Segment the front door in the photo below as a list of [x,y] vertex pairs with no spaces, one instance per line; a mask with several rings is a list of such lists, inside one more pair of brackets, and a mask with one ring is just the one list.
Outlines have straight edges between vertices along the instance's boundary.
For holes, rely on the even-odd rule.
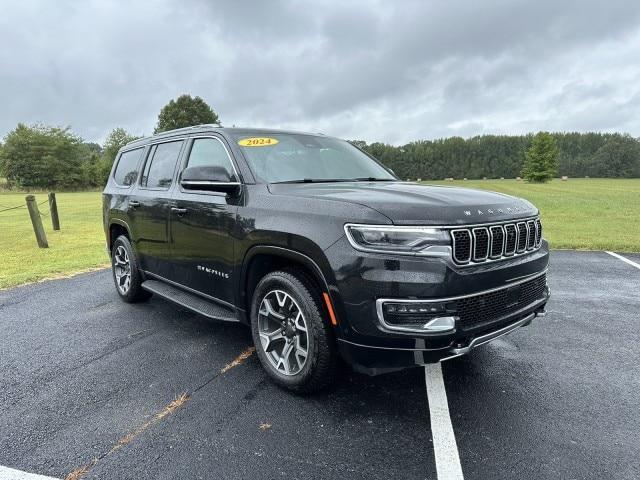
[[[174,193],[170,221],[170,229],[172,249],[172,277],[180,284],[225,302],[233,303],[234,230],[239,197],[231,197],[224,193],[187,190],[177,185]],[[196,166],[213,166],[226,168],[232,181],[238,181],[238,176],[228,151],[222,139],[216,136],[193,138],[187,148],[188,152],[181,169]]]
[[155,144],[151,146],[148,152],[140,181],[131,195],[129,202],[129,217],[132,222],[131,229],[135,244],[135,248],[142,269],[148,272],[165,277],[169,274],[170,251],[168,225],[170,213],[171,199],[171,189],[178,159],[185,140],[180,140]]

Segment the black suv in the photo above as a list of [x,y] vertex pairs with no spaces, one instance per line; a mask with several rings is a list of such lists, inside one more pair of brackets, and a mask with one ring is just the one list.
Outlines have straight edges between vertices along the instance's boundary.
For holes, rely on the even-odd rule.
[[346,141],[318,134],[201,125],[164,133],[130,143],[120,150],[103,195],[104,226],[118,294],[127,302],[145,300],[153,293],[210,318],[250,325],[256,350],[263,367],[278,384],[297,391],[314,391],[330,383],[340,355],[360,372],[376,374],[455,357],[543,316],[549,293],[546,280],[548,252],[537,210],[530,202],[501,194],[444,186],[428,186],[402,181],[374,159]]

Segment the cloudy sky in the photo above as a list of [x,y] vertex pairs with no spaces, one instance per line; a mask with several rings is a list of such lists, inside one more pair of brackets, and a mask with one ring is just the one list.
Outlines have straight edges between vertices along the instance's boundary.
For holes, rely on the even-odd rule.
[[369,1],[250,1],[232,0],[119,1],[3,0],[0,24],[0,138],[20,122],[68,125],[87,140],[101,142],[111,129],[119,125],[136,134],[151,134],[161,106],[182,93],[202,96],[216,111],[224,125],[281,127],[323,132],[346,138],[397,143],[455,135],[466,137],[486,133],[513,134],[539,130],[622,131],[640,137],[640,3],[636,1],[493,0]]

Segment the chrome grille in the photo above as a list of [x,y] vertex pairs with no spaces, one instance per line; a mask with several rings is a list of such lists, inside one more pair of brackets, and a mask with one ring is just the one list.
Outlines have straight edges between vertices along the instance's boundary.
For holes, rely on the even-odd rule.
[[516,224],[518,232],[518,237],[516,253],[521,253],[526,250],[527,240],[527,227],[525,222],[520,222]]
[[506,256],[510,256],[515,254],[517,241],[517,230],[514,224],[508,224],[504,226],[506,237],[506,242],[504,254]]
[[512,256],[531,252],[539,248],[542,242],[542,228],[541,221],[537,218],[511,223],[506,223],[466,228],[452,229],[451,233],[453,244],[453,258],[455,263],[463,265],[473,264],[496,260]]
[[489,252],[489,232],[487,228],[482,227],[472,229],[474,247],[473,252],[473,260],[477,262],[482,261],[487,259]]
[[494,259],[502,256],[505,246],[505,235],[504,230],[502,226],[490,226],[491,243],[490,258]]
[[539,247],[541,243],[542,237],[542,225],[540,219],[536,219],[536,247]]
[[471,259],[472,241],[470,232],[466,229],[459,230],[454,230],[451,232],[453,241],[453,257],[455,262],[461,264],[468,263]]
[[535,221],[530,219],[527,223],[527,250],[531,250],[535,248],[536,242],[536,236],[535,229],[536,231]]

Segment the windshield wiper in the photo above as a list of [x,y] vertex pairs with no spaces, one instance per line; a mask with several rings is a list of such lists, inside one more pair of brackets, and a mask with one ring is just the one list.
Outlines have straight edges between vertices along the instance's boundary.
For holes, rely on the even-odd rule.
[[341,182],[345,182],[354,181],[351,179],[323,179],[303,178],[305,179],[287,180],[288,181],[270,182],[276,184],[299,183],[320,183]]
[[385,178],[367,177],[358,177],[360,178],[355,178],[351,180],[354,181],[384,181],[382,182],[391,181],[396,181],[396,179],[390,178]]
[[308,178],[291,180],[275,182],[270,182],[276,184],[299,183],[321,183],[344,182],[350,182],[373,181],[396,181],[396,179],[390,178],[362,177],[357,178],[341,179],[318,179]]

